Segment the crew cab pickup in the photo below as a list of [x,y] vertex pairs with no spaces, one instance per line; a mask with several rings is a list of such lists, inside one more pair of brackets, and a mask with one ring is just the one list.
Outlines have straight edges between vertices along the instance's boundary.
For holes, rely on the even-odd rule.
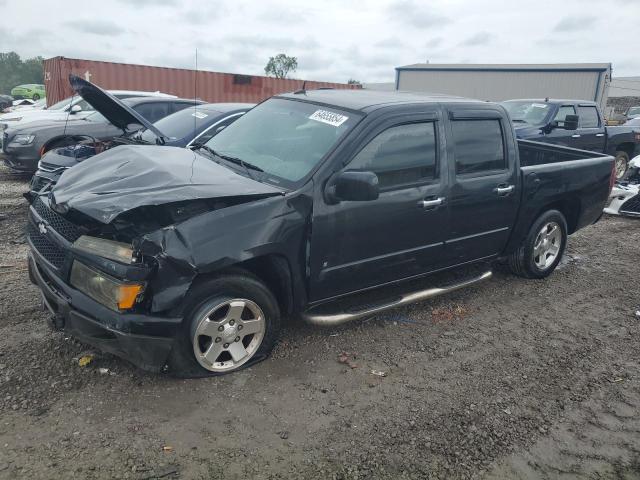
[[616,178],[621,179],[627,170],[630,159],[640,153],[640,128],[632,126],[606,126],[601,110],[595,102],[578,100],[538,99],[508,100],[501,103],[510,113],[518,138],[550,143],[612,155],[616,162]]
[[473,284],[491,277],[491,261],[504,259],[516,275],[543,279],[556,268],[566,247],[568,235],[599,220],[612,186],[613,158],[606,155],[516,139],[507,111],[497,104],[446,97],[370,91],[302,90],[265,100],[198,149],[126,145],[102,153],[65,172],[49,194],[36,197],[31,206],[28,225],[29,271],[52,315],[51,323],[85,342],[121,356],[143,368],[186,376],[213,375],[234,371],[267,357],[275,344],[283,317],[299,318],[317,325],[334,325]]

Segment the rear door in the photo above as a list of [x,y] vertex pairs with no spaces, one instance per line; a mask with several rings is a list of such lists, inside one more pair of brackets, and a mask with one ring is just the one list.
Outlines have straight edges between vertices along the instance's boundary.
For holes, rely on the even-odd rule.
[[573,147],[597,152],[604,152],[606,140],[605,129],[598,110],[596,106],[588,104],[586,105],[578,105],[579,127],[576,132],[579,136],[578,143]]
[[315,197],[311,248],[310,281],[312,301],[323,299],[426,273],[441,266],[443,262],[444,239],[447,231],[447,171],[443,159],[444,145],[440,140],[445,136],[438,105],[424,106],[424,113],[387,117],[369,130],[358,144],[343,170],[371,171],[377,174],[380,187],[379,199],[371,201],[342,201],[337,204],[327,204],[323,199],[323,182],[318,182]]
[[459,107],[449,108],[448,131],[448,153],[451,184],[449,199],[450,228],[446,239],[446,253],[450,266],[494,256],[503,251],[516,218],[520,191],[517,157],[511,124],[501,111],[490,107]]

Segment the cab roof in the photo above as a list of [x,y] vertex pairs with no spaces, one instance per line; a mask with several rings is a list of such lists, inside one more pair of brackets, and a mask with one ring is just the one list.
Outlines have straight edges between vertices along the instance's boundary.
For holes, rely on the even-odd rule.
[[500,103],[509,102],[532,102],[553,104],[564,103],[576,104],[591,105],[597,105],[596,102],[587,100],[576,99],[572,99],[540,98],[525,98],[521,99],[512,99],[506,100]]
[[486,103],[482,101],[441,94],[405,92],[399,91],[381,91],[362,89],[353,90],[339,89],[320,89],[301,91],[277,95],[276,98],[281,98],[318,103],[339,108],[367,112],[383,107],[404,104],[441,103],[463,102]]

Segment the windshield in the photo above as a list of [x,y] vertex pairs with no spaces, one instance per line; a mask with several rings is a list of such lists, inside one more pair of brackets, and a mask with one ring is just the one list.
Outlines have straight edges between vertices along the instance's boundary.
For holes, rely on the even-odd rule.
[[628,116],[640,116],[640,107],[631,107],[628,111]]
[[524,123],[532,125],[543,125],[551,109],[551,104],[546,103],[527,101],[507,101],[501,103],[507,110],[512,120],[517,123]]
[[60,101],[48,107],[47,106],[47,110],[61,110],[68,106],[71,102],[71,98],[67,98],[65,99]]
[[109,123],[109,121],[100,113],[96,111],[93,112],[85,117],[83,117],[84,120],[93,122],[102,123]]
[[[165,117],[159,120],[153,124],[162,134],[167,136],[169,140],[182,139],[188,135],[195,136],[193,133],[216,118],[220,116],[220,112],[205,109],[196,107],[189,107]],[[150,143],[155,143],[156,139],[156,135],[150,130],[147,129],[142,132],[140,139]]]
[[273,98],[257,106],[211,139],[205,145],[221,155],[237,158],[264,171],[257,179],[263,179],[267,182],[292,186],[304,178],[354,125],[361,119],[359,115],[330,107],[314,105],[306,102]]

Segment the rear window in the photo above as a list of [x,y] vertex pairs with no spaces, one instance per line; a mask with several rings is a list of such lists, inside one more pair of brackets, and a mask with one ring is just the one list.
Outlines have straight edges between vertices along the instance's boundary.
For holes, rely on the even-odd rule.
[[506,161],[502,130],[499,119],[476,119],[472,120],[452,120],[452,129],[455,152],[456,166],[456,174],[460,175],[467,174],[472,174],[495,170],[502,170],[506,168]]
[[598,113],[596,107],[592,106],[578,106],[578,112],[580,124],[581,128],[595,128],[599,127],[599,118]]

